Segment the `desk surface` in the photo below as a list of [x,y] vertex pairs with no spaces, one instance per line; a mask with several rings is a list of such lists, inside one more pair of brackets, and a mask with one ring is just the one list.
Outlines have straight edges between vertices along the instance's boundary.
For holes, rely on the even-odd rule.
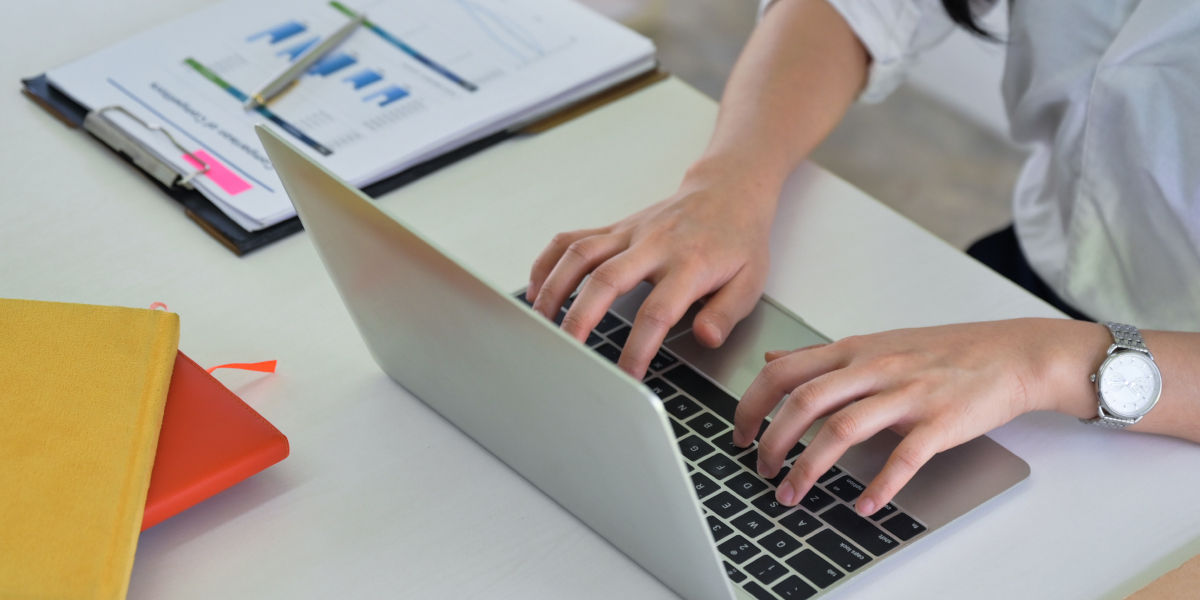
[[[224,374],[222,380],[290,437],[293,455],[275,467],[141,535],[130,594],[134,598],[309,597],[668,598],[671,592],[394,383],[373,364],[304,233],[243,258],[235,257],[200,230],[146,179],[79,132],[69,130],[16,93],[16,81],[188,10],[189,2],[132,0],[122,9],[75,0],[62,3],[24,3],[2,27],[8,59],[0,70],[11,91],[0,98],[0,168],[9,191],[0,206],[0,296],[136,306],[162,300],[182,316],[181,348],[202,364],[278,358],[278,375]],[[1033,476],[1015,489],[853,581],[836,597],[946,597],[1122,597],[1179,562],[1200,541],[1200,513],[1189,508],[1200,484],[1191,474],[1200,459],[1200,447],[1173,440],[1085,428],[1066,416],[1026,415],[992,435],[1031,464]],[[715,115],[715,103],[674,79],[538,137],[515,140],[380,199],[384,208],[435,239],[505,290],[523,286],[529,262],[554,232],[616,219],[673,191],[683,169],[704,145]],[[1055,313],[1046,306],[815,165],[805,165],[790,179],[772,240],[774,264],[767,291],[832,337],[905,326]]]

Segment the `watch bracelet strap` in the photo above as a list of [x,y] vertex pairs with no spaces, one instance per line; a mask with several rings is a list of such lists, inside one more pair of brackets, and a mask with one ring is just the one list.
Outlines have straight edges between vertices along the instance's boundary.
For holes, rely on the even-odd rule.
[[1110,331],[1114,340],[1114,345],[1120,348],[1138,351],[1150,354],[1149,350],[1145,344],[1140,332],[1136,327],[1125,324],[1113,322],[1105,322],[1104,324]]
[[[1138,329],[1133,326],[1109,321],[1104,323],[1114,338],[1114,345],[1118,348],[1142,352],[1152,357]],[[1140,421],[1140,417],[1136,419],[1125,419],[1102,414],[1088,419],[1079,419],[1081,423],[1112,429],[1123,429]]]
[[1078,419],[1082,423],[1112,429],[1120,430],[1137,423],[1141,419],[1123,419],[1105,415],[1107,416],[1099,416],[1086,419]]

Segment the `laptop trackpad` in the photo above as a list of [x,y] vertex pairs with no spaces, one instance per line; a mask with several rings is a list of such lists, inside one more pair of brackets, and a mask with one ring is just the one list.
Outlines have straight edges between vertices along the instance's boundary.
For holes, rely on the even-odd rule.
[[[722,346],[716,349],[711,349],[701,345],[690,331],[678,333],[663,345],[721,384],[739,398],[748,388],[765,364],[764,354],[771,350],[788,350],[811,345],[824,343],[829,340],[802,321],[764,297],[751,314],[735,327],[730,336]],[[694,315],[689,314],[689,326]]]
[[[675,328],[669,332],[664,346],[722,385],[739,399],[765,364],[764,353],[771,350],[788,350],[828,342],[827,338],[764,296],[750,315],[736,326],[730,336],[720,348],[712,349],[703,346],[696,341],[690,330],[701,304],[694,305]],[[632,323],[641,304],[652,289],[650,284],[642,283],[629,293],[617,299],[611,309]]]

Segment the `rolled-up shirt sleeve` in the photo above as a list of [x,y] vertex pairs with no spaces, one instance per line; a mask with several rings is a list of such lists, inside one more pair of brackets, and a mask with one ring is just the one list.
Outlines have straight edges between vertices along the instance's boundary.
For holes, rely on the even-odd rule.
[[[867,83],[859,97],[860,102],[871,103],[882,101],[904,81],[906,71],[916,57],[945,38],[955,26],[944,10],[939,0],[825,0],[843,17],[867,50],[872,60]],[[760,0],[759,19],[763,18],[768,9],[775,4],[794,0]],[[981,14],[993,3],[985,0],[971,3],[977,14]]]

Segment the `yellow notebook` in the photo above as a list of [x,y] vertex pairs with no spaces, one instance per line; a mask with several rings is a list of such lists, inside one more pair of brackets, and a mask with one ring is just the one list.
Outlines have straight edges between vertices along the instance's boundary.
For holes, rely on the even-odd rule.
[[0,598],[123,598],[126,593],[178,341],[178,318],[176,314],[149,310],[0,299]]

